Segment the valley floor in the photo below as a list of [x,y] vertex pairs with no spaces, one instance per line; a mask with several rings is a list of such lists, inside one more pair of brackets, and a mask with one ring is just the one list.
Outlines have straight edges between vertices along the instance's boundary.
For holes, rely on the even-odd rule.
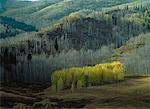
[[87,108],[92,109],[96,108],[103,109],[150,109],[150,77],[127,77],[125,81],[118,83],[110,84],[101,86],[97,86],[91,87],[87,89],[75,90],[76,91],[65,90],[57,93],[53,92],[51,87],[39,92],[36,92],[32,90],[24,89],[24,91],[20,92],[19,90],[15,89],[7,88],[7,90],[1,89],[0,93],[1,95],[1,105],[3,105],[3,109],[7,109],[11,108],[11,104],[18,103],[22,103],[26,104],[31,105],[36,102],[39,103],[47,103],[52,109],[63,108]]

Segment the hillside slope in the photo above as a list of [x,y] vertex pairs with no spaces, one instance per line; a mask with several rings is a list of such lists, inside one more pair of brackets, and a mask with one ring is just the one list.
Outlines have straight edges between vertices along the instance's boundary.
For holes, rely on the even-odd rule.
[[116,50],[115,49],[115,53],[114,53],[112,58],[110,59],[114,60],[118,60],[122,62],[126,65],[128,73],[127,71],[128,76],[129,75],[150,75],[150,63],[149,65],[150,61],[150,51],[149,53],[150,46],[150,42],[149,44],[150,38],[150,33],[146,34],[144,34],[137,36],[139,37],[132,38],[123,46]]
[[1,24],[0,38],[5,38],[18,35],[18,34],[28,32],[36,31],[38,30],[34,27],[30,25],[24,24],[26,23],[19,22],[11,18],[7,17],[0,16],[0,26]]
[[128,3],[135,1],[138,1],[136,0],[100,0],[68,0],[70,1],[56,0],[58,1],[49,2],[51,1],[45,2],[40,1],[38,2],[33,4],[26,7],[15,9],[9,9],[1,15],[11,17],[23,22],[28,23],[26,24],[37,25],[35,26],[39,29],[43,27],[45,27],[68,15],[73,12],[79,11],[84,9],[88,9],[95,10],[97,11],[102,9],[103,8],[111,7],[117,5]]

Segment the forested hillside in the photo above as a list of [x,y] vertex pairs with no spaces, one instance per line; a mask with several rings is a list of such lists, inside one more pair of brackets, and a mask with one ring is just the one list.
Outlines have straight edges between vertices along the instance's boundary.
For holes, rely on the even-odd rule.
[[[41,29],[41,27],[45,27],[50,25],[51,24],[56,22],[65,16],[68,16],[70,13],[78,11],[85,9],[88,9],[98,11],[103,10],[101,9],[111,7],[119,5],[136,1],[139,1],[137,0],[50,0],[46,1],[40,1],[32,4],[32,6],[29,2],[29,5],[25,5],[21,8],[22,7],[14,9],[8,7],[8,10],[1,14],[4,16],[6,16],[14,18],[18,20],[26,23],[31,25],[35,25],[38,29]],[[9,4],[8,5],[9,7]]]
[[5,38],[18,35],[18,34],[26,32],[36,31],[38,30],[34,27],[30,25],[24,24],[26,23],[19,22],[11,18],[0,16],[0,21],[1,27],[0,38]]
[[[122,46],[127,42],[130,38],[138,36],[138,35],[148,33],[150,30],[150,20],[149,18],[150,14],[149,1],[143,2],[137,2],[130,4],[124,5],[120,5],[120,7],[116,7],[102,11],[93,11],[87,9],[72,13],[65,17],[61,19],[52,25],[36,33],[29,34],[25,34],[21,37],[17,36],[13,38],[7,38],[7,40],[1,40],[1,49],[2,65],[8,72],[4,76],[5,80],[10,81],[35,82],[39,82],[39,80],[44,81],[42,82],[48,81],[52,71],[58,69],[76,66],[94,65],[103,62],[110,61],[111,54],[114,52],[113,50]],[[16,72],[12,74],[10,76],[9,72]],[[13,66],[7,66],[11,64]],[[18,75],[16,79],[16,75]]]
[[111,59],[114,60],[118,60],[122,62],[126,65],[128,73],[128,75],[149,75],[150,69],[150,63],[149,65],[150,59],[149,60],[150,52],[149,53],[150,46],[150,42],[149,44],[150,39],[150,35],[149,33],[147,34],[142,34],[137,37],[133,38],[132,38],[123,46],[118,49],[116,49]]

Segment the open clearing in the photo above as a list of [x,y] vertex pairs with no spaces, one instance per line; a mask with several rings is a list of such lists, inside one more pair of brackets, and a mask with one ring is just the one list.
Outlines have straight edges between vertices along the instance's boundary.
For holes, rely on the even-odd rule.
[[100,86],[96,86],[85,89],[76,90],[72,92],[73,91],[67,90],[61,91],[57,93],[53,92],[51,87],[45,89],[45,90],[38,92],[39,91],[36,92],[32,90],[27,89],[21,92],[18,90],[10,88],[2,88],[0,92],[2,101],[1,104],[4,107],[1,109],[5,109],[12,108],[10,107],[16,103],[22,103],[30,105],[34,104],[35,102],[37,103],[42,101],[42,102],[46,101],[46,103],[50,105],[53,109],[56,108],[88,108],[92,109],[96,108],[103,109],[150,109],[150,77],[135,77],[129,78],[128,76],[125,81],[118,83],[104,85]]

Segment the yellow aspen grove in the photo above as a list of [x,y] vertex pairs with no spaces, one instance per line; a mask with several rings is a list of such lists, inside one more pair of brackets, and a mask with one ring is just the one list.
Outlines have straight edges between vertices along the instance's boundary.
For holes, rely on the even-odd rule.
[[52,79],[51,77],[52,82],[52,86],[57,90],[61,90],[64,89],[69,88],[73,91],[76,87],[77,88],[81,89],[80,88],[92,86],[99,85],[103,83],[107,83],[112,82],[124,80],[125,72],[125,67],[122,63],[118,62],[114,62],[112,63],[98,64],[94,66],[82,67],[77,67],[65,69],[57,71],[55,71],[52,75]]

